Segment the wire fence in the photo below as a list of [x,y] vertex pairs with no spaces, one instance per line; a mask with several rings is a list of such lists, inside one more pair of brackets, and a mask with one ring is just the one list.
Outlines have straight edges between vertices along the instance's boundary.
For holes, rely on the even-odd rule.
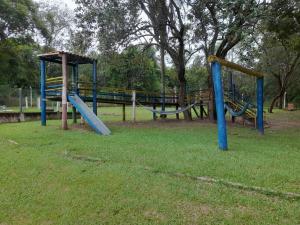
[[[7,85],[0,85],[0,112],[18,112],[16,113],[25,112],[40,112],[40,100],[41,102],[40,93],[40,89],[34,88],[12,88]],[[61,112],[61,101],[50,101],[49,98],[46,102],[46,110],[49,112]],[[71,106],[72,105],[68,104],[68,110],[71,111]],[[87,104],[91,105],[92,103]]]
[[29,88],[12,88],[6,85],[0,85],[0,111],[5,112],[30,112],[39,111],[40,109],[40,93],[39,89]]

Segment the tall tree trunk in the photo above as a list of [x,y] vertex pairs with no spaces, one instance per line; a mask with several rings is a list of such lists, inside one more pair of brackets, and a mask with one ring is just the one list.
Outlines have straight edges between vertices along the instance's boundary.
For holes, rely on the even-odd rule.
[[[160,47],[160,54],[161,60],[160,58],[161,69],[160,67],[161,71],[161,93],[162,101],[161,110],[164,111],[165,111],[165,52],[164,47],[162,44]],[[165,115],[161,115],[162,118],[164,118],[167,116]]]
[[[273,110],[275,105],[278,100],[283,99],[284,94],[285,90],[284,88],[284,90],[280,90],[280,93],[275,96],[272,101],[269,108],[269,113],[273,113]],[[280,109],[280,105],[279,103],[279,107]]]
[[207,68],[208,76],[208,86],[210,94],[209,93],[210,98],[208,104],[208,116],[210,121],[213,121],[217,119],[216,116],[215,104],[214,97],[214,88],[213,84],[212,75],[211,66],[209,64],[205,67]]
[[[179,89],[178,102],[181,108],[187,107],[186,106],[186,98],[187,94],[186,91],[187,85],[186,87],[185,70],[185,66],[181,64],[177,66],[177,72],[179,83]],[[184,114],[184,119],[187,120],[191,120],[191,115],[189,112],[189,110],[187,110],[183,112]]]
[[279,109],[283,109],[283,101],[284,93],[281,97],[280,95],[279,102]]

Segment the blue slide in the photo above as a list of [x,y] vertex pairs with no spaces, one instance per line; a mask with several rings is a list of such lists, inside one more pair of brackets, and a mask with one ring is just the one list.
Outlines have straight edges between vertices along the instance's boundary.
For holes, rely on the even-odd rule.
[[91,126],[96,133],[104,135],[109,135],[111,132],[106,126],[82,100],[77,94],[72,94],[74,95],[69,95],[68,98],[69,102],[78,110],[83,117],[86,122]]

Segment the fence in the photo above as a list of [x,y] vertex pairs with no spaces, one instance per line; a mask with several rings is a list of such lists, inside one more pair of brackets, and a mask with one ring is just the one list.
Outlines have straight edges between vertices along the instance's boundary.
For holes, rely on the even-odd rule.
[[10,88],[9,86],[5,85],[1,85],[0,88],[0,111],[9,112],[30,112],[39,111],[40,105],[40,98],[39,89],[29,88]]

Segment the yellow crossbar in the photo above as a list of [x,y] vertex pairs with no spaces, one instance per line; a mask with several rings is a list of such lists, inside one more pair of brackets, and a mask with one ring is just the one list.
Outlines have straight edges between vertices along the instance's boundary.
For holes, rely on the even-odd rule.
[[212,55],[208,57],[208,62],[218,62],[222,65],[226,67],[231,68],[233,69],[252,76],[258,77],[260,78],[265,76],[266,75],[261,72],[255,71],[241,66],[235,63],[230,62],[226,60],[225,60],[213,55]]
[[60,77],[47,78],[46,81],[51,81],[58,80],[62,80],[62,76],[58,76]]

